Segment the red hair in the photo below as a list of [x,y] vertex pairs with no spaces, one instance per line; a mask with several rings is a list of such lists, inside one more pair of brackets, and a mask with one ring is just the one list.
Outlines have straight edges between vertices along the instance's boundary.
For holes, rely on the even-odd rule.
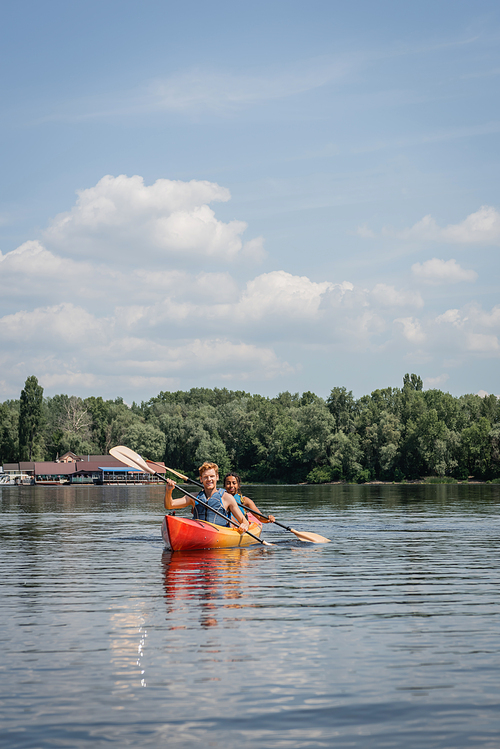
[[219,474],[219,470],[218,465],[212,462],[209,462],[205,461],[199,468],[199,473],[200,477],[201,477],[203,473],[209,470],[214,470],[218,478]]

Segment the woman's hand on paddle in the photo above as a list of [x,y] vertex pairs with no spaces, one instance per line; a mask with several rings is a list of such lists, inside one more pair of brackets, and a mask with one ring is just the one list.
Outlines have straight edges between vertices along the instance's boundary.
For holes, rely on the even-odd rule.
[[274,523],[276,519],[275,518],[273,515],[269,514],[266,521],[264,522],[273,523]]

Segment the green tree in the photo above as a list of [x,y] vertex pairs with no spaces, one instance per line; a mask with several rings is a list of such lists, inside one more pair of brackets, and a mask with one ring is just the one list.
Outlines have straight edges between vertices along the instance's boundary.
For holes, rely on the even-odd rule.
[[104,401],[102,397],[98,397],[90,396],[84,400],[84,404],[91,418],[91,424],[92,440],[96,445],[101,454],[106,454],[112,445],[108,444],[109,434],[109,426],[111,419],[111,410],[110,405],[111,401]]
[[500,424],[495,424],[490,431],[491,449],[491,455],[490,470],[491,478],[496,478],[500,476]]
[[231,468],[229,458],[224,444],[218,435],[211,436],[207,432],[198,444],[195,454],[194,459],[197,469],[203,462],[208,461],[216,463],[219,468],[219,475],[221,479],[228,473]]
[[416,426],[416,432],[421,460],[425,473],[434,473],[440,476],[452,473],[458,466],[457,456],[459,440],[458,434],[447,427],[444,420],[440,420],[436,408],[430,408],[419,419]]
[[275,479],[286,479],[293,482],[302,480],[303,476],[302,463],[303,454],[301,448],[300,430],[299,425],[290,409],[287,409],[282,415],[273,431],[269,441],[265,464],[261,466],[262,474],[262,479],[270,478]]
[[[239,472],[245,480],[314,481],[385,479],[417,478],[428,472],[466,477],[470,473],[487,479],[500,475],[500,401],[494,395],[483,398],[470,394],[457,398],[437,390],[423,391],[422,379],[416,374],[405,374],[402,388],[388,388],[377,390],[356,400],[345,387],[334,387],[327,402],[308,390],[302,394],[283,392],[273,398],[225,389],[193,388],[189,391],[164,392],[144,403],[128,407],[121,398],[105,401],[100,397],[89,397],[83,401],[75,396],[58,395],[43,401],[45,444],[40,429],[32,450],[38,455],[47,443],[52,456],[65,449],[81,452],[107,452],[112,445],[125,444],[152,458],[164,459],[169,466],[191,473],[206,459],[215,460],[223,473],[229,467]],[[18,400],[0,406],[0,449],[3,460],[16,459],[19,405]]]
[[17,461],[19,452],[19,443],[18,439],[19,431],[19,402],[8,401],[0,405],[0,465],[6,462],[13,462]]
[[326,402],[331,414],[334,416],[337,430],[341,430],[346,434],[355,430],[354,420],[356,408],[356,403],[353,397],[352,391],[347,391],[345,387],[334,387],[331,392]]
[[490,469],[492,447],[491,430],[491,425],[487,418],[481,416],[477,421],[462,431],[460,438],[461,456],[469,473],[477,478],[486,478]]
[[98,446],[92,440],[92,433],[91,429],[92,417],[90,412],[84,401],[80,397],[60,394],[46,400],[45,439],[48,450],[53,458],[67,451],[71,451],[78,455],[97,452]]
[[355,480],[363,468],[360,461],[362,456],[359,444],[359,438],[357,434],[346,435],[343,431],[338,431],[332,439],[331,454],[329,461],[332,471],[332,477],[336,479],[351,481]]
[[143,418],[132,412],[130,408],[124,403],[122,398],[117,398],[113,401],[107,401],[108,411],[108,422],[106,427],[105,440],[105,453],[107,453],[111,447],[116,445],[125,444],[126,436],[133,424],[138,423],[143,423]]
[[371,475],[383,479],[391,478],[398,462],[401,437],[401,423],[397,416],[385,410],[377,413],[371,424],[367,425],[361,435],[361,444],[365,465],[370,471]]
[[245,471],[252,467],[253,444],[252,439],[254,428],[254,415],[248,408],[249,396],[238,398],[225,404],[218,410],[219,424],[218,432],[226,447],[231,466],[239,471]]
[[412,373],[411,375],[407,373],[403,378],[403,389],[418,391],[423,391],[423,382],[420,376]]
[[[335,427],[335,420],[323,400],[316,396],[314,400],[308,398],[305,403],[298,411],[297,418],[299,429],[299,436],[302,448],[301,462],[302,466],[301,470],[304,477],[315,469],[329,467],[329,460],[332,455],[332,447],[334,443]],[[315,476],[328,476],[328,472],[322,471],[316,471]]]
[[24,388],[21,392],[20,399],[19,434],[19,443],[20,459],[25,460],[32,461],[34,456],[39,458],[35,447],[42,447],[36,444],[41,432],[43,409],[43,389],[38,383],[36,376],[30,376],[26,379]]
[[489,395],[482,398],[481,409],[481,415],[489,419],[492,424],[499,423],[500,421],[500,400],[494,395]]
[[151,424],[137,422],[133,422],[129,427],[124,436],[123,441],[126,445],[144,457],[149,459],[158,461],[164,459],[166,439],[164,433],[159,429]]

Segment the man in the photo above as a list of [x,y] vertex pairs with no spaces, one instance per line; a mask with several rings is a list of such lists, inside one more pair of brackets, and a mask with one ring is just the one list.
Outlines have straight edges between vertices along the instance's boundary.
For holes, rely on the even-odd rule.
[[[243,534],[249,529],[249,522],[241,511],[235,498],[223,488],[217,490],[217,483],[219,476],[217,463],[204,462],[199,469],[200,480],[204,488],[197,496],[197,500],[202,500],[204,505],[188,496],[177,499],[172,499],[172,493],[176,483],[172,480],[167,478],[164,504],[166,510],[178,509],[190,506],[193,508],[193,518],[203,520],[222,526],[227,526],[230,514],[240,524],[237,530]],[[225,517],[220,517],[214,510],[219,512]]]

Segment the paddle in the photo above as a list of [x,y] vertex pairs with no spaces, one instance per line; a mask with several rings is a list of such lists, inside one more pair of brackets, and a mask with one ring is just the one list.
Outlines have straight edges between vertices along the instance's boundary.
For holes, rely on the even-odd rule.
[[[110,449],[110,454],[125,464],[156,476],[161,480],[165,482],[168,480],[149,466],[147,464],[141,456],[125,446],[118,446]],[[228,521],[238,528],[239,524],[213,508],[209,505],[196,497],[180,486],[176,485],[177,489],[194,500],[212,511],[217,515],[221,517],[227,522]],[[249,535],[261,544],[268,546],[272,546],[273,544],[262,539],[249,531],[244,532]]]
[[[298,531],[275,520],[274,523],[292,533],[301,540],[313,543],[326,543],[331,540],[319,534],[308,532],[302,532]],[[178,477],[191,483],[202,487],[202,484],[196,480],[188,477],[170,468],[166,467],[167,470]],[[267,516],[248,507],[248,511],[255,515],[268,520]],[[162,465],[157,463],[154,465]]]

